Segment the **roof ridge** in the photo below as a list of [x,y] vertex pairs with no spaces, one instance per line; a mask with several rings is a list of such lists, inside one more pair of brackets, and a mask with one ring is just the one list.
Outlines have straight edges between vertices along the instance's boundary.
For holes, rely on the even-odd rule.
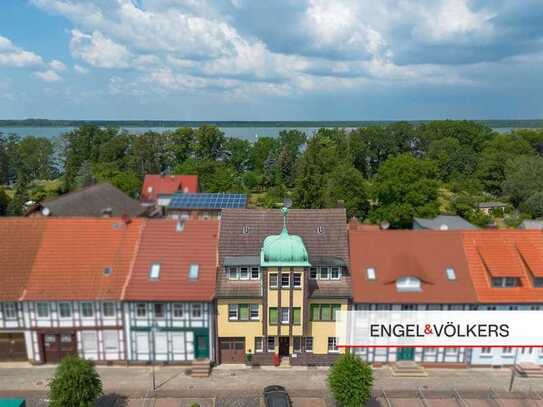
[[142,220],[137,240],[133,250],[134,252],[130,263],[129,270],[124,283],[123,286],[120,297],[120,301],[125,301],[126,292],[129,283],[132,277],[136,261],[139,251],[140,244],[143,236],[143,232],[147,224],[147,220]]

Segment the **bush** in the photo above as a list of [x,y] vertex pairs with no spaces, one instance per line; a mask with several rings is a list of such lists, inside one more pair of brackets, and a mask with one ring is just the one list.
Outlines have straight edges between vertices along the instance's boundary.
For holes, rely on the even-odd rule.
[[55,375],[49,385],[49,391],[50,407],[88,407],[95,406],[97,400],[103,393],[103,389],[101,380],[92,363],[75,356],[68,356],[63,359],[56,370]]
[[372,369],[368,363],[362,362],[360,358],[349,353],[347,353],[340,358],[331,368],[328,377],[328,384],[336,400],[340,406],[347,407],[359,407],[366,404],[370,397],[373,383]]

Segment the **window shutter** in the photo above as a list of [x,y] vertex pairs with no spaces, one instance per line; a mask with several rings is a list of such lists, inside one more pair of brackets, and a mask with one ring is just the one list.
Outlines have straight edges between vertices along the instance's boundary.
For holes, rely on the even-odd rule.
[[278,312],[277,308],[270,308],[269,311],[269,323],[273,325],[276,325],[278,321]]
[[311,320],[314,321],[318,321],[320,320],[320,316],[319,314],[320,308],[318,304],[311,304]]
[[301,312],[300,308],[293,308],[293,324],[296,325],[300,325],[301,313]]
[[242,320],[248,320],[249,318],[249,305],[247,304],[240,304],[239,309],[239,314],[240,312],[239,319]]

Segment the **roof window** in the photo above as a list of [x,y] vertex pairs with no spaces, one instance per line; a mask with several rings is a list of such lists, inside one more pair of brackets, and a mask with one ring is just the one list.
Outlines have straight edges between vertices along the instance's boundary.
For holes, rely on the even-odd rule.
[[152,263],[149,269],[149,278],[155,280],[159,279],[160,275],[160,263]]
[[103,272],[104,276],[110,276],[112,273],[112,267],[108,267],[110,266],[103,268]]
[[450,267],[447,267],[446,270],[447,279],[450,280],[456,280],[456,276],[454,268]]
[[248,234],[250,230],[249,226],[245,225],[242,228],[242,234]]
[[369,267],[366,269],[367,275],[368,280],[375,280],[376,278],[376,271],[374,267]]
[[195,280],[198,279],[199,271],[199,265],[197,264],[191,264],[189,267],[189,279]]
[[419,278],[411,276],[405,276],[407,277],[402,277],[397,280],[396,281],[396,287],[398,292],[414,292],[421,291],[421,281]]
[[320,234],[324,234],[325,232],[325,226],[323,225],[318,225],[317,229],[317,233]]

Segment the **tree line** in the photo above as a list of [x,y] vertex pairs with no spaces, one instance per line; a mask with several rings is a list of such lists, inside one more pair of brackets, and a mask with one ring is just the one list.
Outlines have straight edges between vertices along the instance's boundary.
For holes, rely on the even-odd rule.
[[444,212],[460,215],[479,225],[489,224],[493,219],[477,209],[478,202],[500,199],[510,204],[510,213],[504,217],[512,227],[525,217],[543,217],[543,130],[514,130],[510,133],[500,134],[483,124],[470,121],[434,121],[420,124],[397,122],[385,125],[350,129],[322,128],[309,137],[300,130],[282,130],[278,137],[260,137],[254,142],[227,136],[217,127],[204,125],[198,128],[181,128],[163,133],[148,131],[135,135],[118,129],[84,125],[56,139],[7,135],[0,134],[0,183],[6,186],[0,190],[0,214],[21,214],[24,202],[74,190],[96,182],[107,181],[136,198],[145,174],[194,174],[199,176],[202,190],[208,192],[241,192],[252,194],[251,204],[263,207],[276,207],[286,196],[291,197],[296,208],[325,208],[343,205],[350,216],[376,223],[387,220],[394,228],[410,227],[413,217],[432,217]]

